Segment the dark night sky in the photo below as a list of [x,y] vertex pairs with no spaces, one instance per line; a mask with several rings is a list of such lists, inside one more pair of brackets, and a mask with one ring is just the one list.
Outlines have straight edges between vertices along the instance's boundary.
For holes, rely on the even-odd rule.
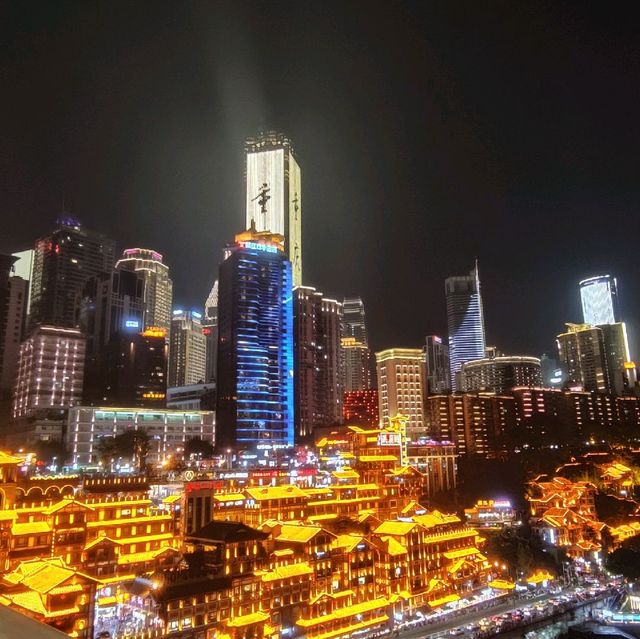
[[87,226],[114,236],[120,247],[141,245],[161,251],[172,269],[176,302],[201,306],[214,278],[221,247],[244,225],[243,140],[263,126],[284,129],[293,138],[303,177],[303,260],[305,282],[331,295],[360,294],[365,301],[374,348],[421,345],[425,334],[445,331],[443,280],[448,275],[466,273],[479,258],[488,340],[510,353],[538,354],[550,348],[564,321],[580,321],[577,280],[604,271],[619,276],[623,307],[633,335],[640,312],[640,289],[636,263],[639,237],[640,51],[636,23],[623,4],[492,2],[353,3],[333,2],[6,2],[0,18],[0,167],[1,252],[23,249],[52,227],[64,196],[67,209]]

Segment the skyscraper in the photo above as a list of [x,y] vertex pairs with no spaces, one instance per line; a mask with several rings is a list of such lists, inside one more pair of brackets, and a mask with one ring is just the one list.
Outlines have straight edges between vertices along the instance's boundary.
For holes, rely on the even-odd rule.
[[[115,338],[105,347],[101,360],[101,383],[85,390],[83,402],[101,406],[110,406],[151,408],[152,407],[164,408],[166,400],[168,344],[166,342],[167,330],[162,328],[148,328],[141,332],[124,333]],[[91,397],[91,391],[99,393]]]
[[369,347],[356,340],[354,337],[343,337],[341,341],[343,368],[343,382],[345,392],[370,390],[373,386],[371,368],[371,353]]
[[219,337],[217,391],[217,445],[223,448],[234,446],[245,448],[291,446],[294,440],[293,302],[292,296],[291,267],[284,250],[284,239],[282,235],[265,231],[257,232],[253,223],[250,229],[236,236],[235,243],[227,247],[226,258],[220,266],[219,289]]
[[325,298],[322,293],[311,287],[296,287],[294,291],[294,332],[295,412],[296,438],[301,441],[310,436],[316,426],[330,425],[342,420],[342,382],[340,354],[340,322],[343,306],[335,300]]
[[203,321],[202,319],[203,333],[206,338],[206,367],[205,382],[214,382],[216,378],[217,370],[218,334],[218,280],[215,281],[205,303]]
[[142,329],[151,327],[164,329],[168,334],[171,328],[173,288],[173,283],[169,276],[169,267],[163,263],[163,256],[159,253],[150,249],[133,248],[124,250],[122,257],[116,264],[116,269],[134,271],[144,275],[144,312]]
[[10,411],[10,399],[15,382],[18,357],[20,345],[23,335],[26,313],[26,307],[28,291],[28,281],[22,278],[12,274],[17,257],[8,255],[0,255],[0,423],[8,418]]
[[364,304],[360,297],[351,297],[343,299],[343,315],[342,319],[343,333],[343,337],[351,337],[363,345],[368,346],[368,337]]
[[426,337],[425,349],[427,382],[427,394],[440,394],[449,391],[451,387],[451,380],[449,366],[449,347],[441,337],[434,335],[430,335]]
[[87,340],[83,402],[104,405],[108,402],[118,402],[117,397],[122,394],[114,389],[123,389],[131,380],[127,355],[122,355],[143,328],[144,322],[144,293],[145,275],[141,272],[124,269],[112,269],[111,271],[90,277],[83,286],[77,309],[78,324]]
[[618,395],[623,395],[628,385],[628,381],[629,369],[624,365],[630,362],[631,358],[629,348],[625,322],[617,322],[615,323],[601,324],[598,328],[602,331],[605,351],[605,359],[612,392]]
[[26,304],[26,314],[28,317],[30,313],[31,295],[31,289],[33,278],[33,270],[35,254],[34,249],[27,249],[29,250],[20,251],[13,254],[17,259],[13,267],[13,273],[14,275],[23,279],[28,283],[27,290],[28,290]]
[[380,423],[383,428],[390,426],[390,419],[398,415],[408,416],[407,431],[408,439],[415,441],[426,436],[426,424],[424,416],[425,362],[425,355],[422,349],[393,348],[376,353]]
[[583,280],[579,283],[584,323],[593,325],[610,324],[620,322],[619,302],[616,278],[609,275],[602,275],[593,277]]
[[85,339],[78,329],[63,328],[48,326],[40,326],[21,344],[14,398],[14,409],[13,413],[15,418],[27,416],[37,411],[54,409],[65,409],[80,403],[82,396],[85,350]]
[[58,220],[57,229],[36,241],[33,269],[33,278],[31,286],[31,325],[48,324],[63,327],[75,327],[75,316],[76,298],[86,280],[93,275],[113,270],[115,246],[112,241],[99,234],[83,229],[77,220],[66,216]]
[[483,311],[477,262],[475,266],[468,276],[454,276],[446,279],[445,284],[446,305],[449,336],[449,354],[451,381],[452,390],[460,390],[459,376],[462,364],[467,361],[481,359],[485,356],[485,336]]
[[247,139],[245,144],[246,162],[246,227],[250,228],[253,220],[258,231],[267,231],[285,236],[285,254],[292,266],[292,276],[293,286],[302,285],[301,206],[301,172],[294,155],[291,142],[283,133],[268,131]]
[[204,382],[206,374],[206,337],[203,333],[201,313],[194,311],[188,311],[181,309],[174,309],[173,314],[170,338],[169,369],[168,383],[170,387],[183,386]]
[[603,330],[598,327],[587,324],[574,324],[568,323],[566,332],[557,336],[557,344],[559,360],[561,365],[566,373],[568,383],[580,387],[585,390],[607,393],[611,392],[611,386],[607,364]]
[[368,344],[368,338],[364,305],[361,297],[352,297],[343,299],[342,328],[342,346],[344,386],[345,391],[351,391],[368,390],[375,386],[372,370],[372,356]]

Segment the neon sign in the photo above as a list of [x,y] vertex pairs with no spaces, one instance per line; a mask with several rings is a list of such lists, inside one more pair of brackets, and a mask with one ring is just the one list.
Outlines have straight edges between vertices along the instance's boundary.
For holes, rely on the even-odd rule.
[[254,242],[242,242],[241,244],[243,247],[248,249],[271,253],[277,253],[278,251],[277,247],[271,245],[265,244],[261,244]]

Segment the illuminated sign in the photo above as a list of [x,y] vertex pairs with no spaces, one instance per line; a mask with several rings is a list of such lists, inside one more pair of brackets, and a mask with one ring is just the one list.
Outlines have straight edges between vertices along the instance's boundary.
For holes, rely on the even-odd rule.
[[[285,187],[285,149],[276,149],[260,150],[248,153],[246,157],[246,228],[250,228],[253,219],[258,231],[267,231],[284,235],[285,231],[286,200]],[[264,184],[268,185],[270,198],[266,206],[266,216],[261,210],[260,204],[257,198]]]
[[193,317],[200,319],[202,318],[202,314],[198,312],[194,311],[191,311],[192,318]]
[[624,368],[627,370],[632,370],[636,368],[636,366],[635,362],[624,362]]
[[165,397],[165,393],[155,392],[147,392],[143,393],[143,398],[146,399],[164,399]]
[[128,328],[139,328],[140,324],[140,322],[136,320],[126,320],[125,323],[125,327]]
[[379,446],[399,446],[401,442],[400,433],[396,432],[390,432],[384,431],[379,434],[377,438],[377,442]]
[[265,244],[261,244],[253,242],[241,242],[241,245],[245,248],[253,250],[256,250],[269,253],[277,253],[278,251],[277,247],[271,245]]
[[212,333],[212,329],[207,327],[205,327],[204,329],[203,327],[202,333],[205,335],[209,335]]
[[166,337],[168,331],[164,328],[156,327],[148,327],[140,334],[144,337]]
[[173,311],[173,315],[179,315],[184,313],[184,310],[180,309],[176,309],[174,310]]

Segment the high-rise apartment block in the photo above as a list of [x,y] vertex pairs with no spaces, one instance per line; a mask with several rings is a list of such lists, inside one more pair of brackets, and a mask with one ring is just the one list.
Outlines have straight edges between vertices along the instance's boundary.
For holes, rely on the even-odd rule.
[[629,373],[635,374],[635,368],[630,363],[631,358],[628,341],[626,326],[625,322],[616,322],[614,323],[602,324],[597,327],[602,331],[605,353],[605,360],[610,384],[611,392],[617,395],[622,395],[629,390],[633,388],[633,382],[629,378]]
[[469,361],[464,363],[461,370],[462,392],[476,392],[481,391],[499,393],[504,393],[517,386],[540,386],[542,382],[540,358],[524,356],[499,356],[495,357]]
[[206,337],[203,333],[201,312],[174,309],[173,313],[170,340],[168,386],[172,387],[203,383],[206,375]]
[[144,306],[143,323],[141,330],[149,327],[165,329],[168,337],[171,326],[172,313],[173,283],[169,276],[169,267],[163,263],[163,255],[153,250],[138,248],[124,250],[122,257],[116,264],[116,270],[125,270],[137,272],[143,276],[144,284]]
[[293,295],[291,277],[291,265],[286,256],[283,235],[265,231],[259,233],[253,224],[250,229],[236,236],[235,243],[227,247],[226,258],[220,266],[218,315],[219,323],[217,394],[217,445],[221,448],[234,447],[247,449],[291,446],[294,440],[294,374]]
[[616,278],[609,275],[601,275],[582,280],[579,284],[584,324],[597,325],[621,322],[617,284]]
[[439,394],[447,392],[451,389],[451,383],[449,359],[449,347],[441,337],[434,335],[426,336],[425,350],[427,382],[427,394]]
[[17,373],[13,414],[15,418],[24,417],[43,409],[65,409],[80,403],[82,398],[85,352],[85,340],[80,330],[50,326],[38,326],[21,345]]
[[449,358],[452,389],[457,390],[461,389],[460,376],[462,364],[467,361],[485,358],[485,335],[483,309],[477,263],[468,276],[457,276],[446,278],[445,285],[446,305],[449,336]]
[[557,344],[559,360],[567,375],[567,382],[584,390],[608,393],[612,390],[607,365],[604,334],[601,328],[586,324],[572,324],[568,323],[566,332],[557,336]]
[[83,229],[78,221],[67,216],[58,220],[57,229],[36,241],[33,268],[33,278],[31,286],[31,325],[45,324],[63,327],[73,327],[76,323],[76,306],[79,293],[86,280],[94,275],[111,271],[114,263],[115,245],[112,241],[99,234]]
[[26,304],[26,314],[28,318],[30,313],[31,297],[31,290],[33,279],[33,270],[35,255],[34,249],[28,249],[26,250],[13,253],[13,257],[17,258],[13,266],[13,275],[21,278],[28,283],[28,290]]
[[511,396],[498,395],[491,393],[457,393],[453,394],[429,396],[426,400],[426,413],[432,436],[441,441],[449,441],[455,444],[457,455],[475,455],[483,457],[494,457],[502,451],[502,435],[516,427],[515,399]]
[[302,205],[301,194],[301,172],[293,151],[292,143],[284,134],[272,131],[268,131],[247,139],[245,144],[246,162],[246,227],[250,228],[253,222],[258,231],[266,231],[284,236],[284,245],[285,255],[292,266],[292,274],[293,286],[300,286],[302,282],[302,249],[301,226]]
[[340,340],[342,304],[334,300],[325,298],[322,293],[311,287],[295,287],[294,292],[294,330],[295,408],[296,438],[302,441],[312,435],[314,427],[340,423],[342,416],[342,386]]
[[375,389],[361,390],[345,391],[344,395],[343,416],[345,423],[349,425],[355,425],[366,426],[370,428],[377,428],[379,425],[379,412],[378,391]]
[[380,424],[384,427],[389,427],[391,418],[400,415],[407,417],[407,436],[412,442],[427,436],[424,415],[425,357],[423,349],[415,349],[395,348],[376,353]]

